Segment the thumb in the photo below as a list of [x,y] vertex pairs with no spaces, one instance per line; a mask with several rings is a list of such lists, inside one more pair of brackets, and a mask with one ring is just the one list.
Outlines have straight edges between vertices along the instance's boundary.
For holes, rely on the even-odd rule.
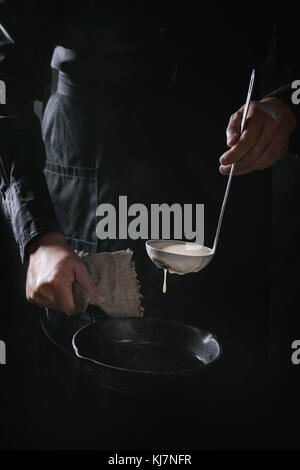
[[241,109],[232,115],[229,121],[228,128],[227,126],[226,132],[227,144],[230,148],[231,147],[236,144],[240,136],[240,131],[242,118],[243,108],[241,108]]
[[83,264],[80,264],[76,269],[76,281],[80,286],[84,288],[89,295],[95,299],[95,301],[102,303],[105,303],[105,299],[98,291],[96,286],[92,280],[86,268]]

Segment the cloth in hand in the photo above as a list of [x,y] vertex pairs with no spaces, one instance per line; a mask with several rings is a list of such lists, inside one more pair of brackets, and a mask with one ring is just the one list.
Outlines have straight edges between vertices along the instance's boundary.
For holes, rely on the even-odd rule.
[[73,282],[73,292],[75,304],[77,308],[81,313],[85,313],[89,304],[96,305],[100,307],[106,314],[112,317],[143,317],[143,308],[141,304],[142,296],[140,292],[140,286],[137,277],[134,263],[132,259],[133,252],[128,249],[122,251],[98,253],[94,255],[89,255],[82,252],[78,253],[86,267],[91,277],[99,292],[106,299],[105,303],[96,302],[79,284]]

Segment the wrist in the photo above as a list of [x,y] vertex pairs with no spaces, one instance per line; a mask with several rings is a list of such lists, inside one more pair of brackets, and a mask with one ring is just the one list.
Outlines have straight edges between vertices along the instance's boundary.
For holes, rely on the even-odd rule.
[[41,246],[45,247],[46,246],[52,246],[56,245],[64,246],[68,247],[64,237],[61,233],[57,232],[50,232],[43,234],[39,235],[32,240],[32,241],[27,244],[26,251],[28,255],[30,255],[36,252]]
[[264,98],[259,102],[264,103],[271,105],[274,109],[274,110],[276,117],[285,122],[286,122],[289,132],[292,133],[296,127],[297,123],[296,118],[293,112],[289,106],[284,101],[279,98],[270,96]]

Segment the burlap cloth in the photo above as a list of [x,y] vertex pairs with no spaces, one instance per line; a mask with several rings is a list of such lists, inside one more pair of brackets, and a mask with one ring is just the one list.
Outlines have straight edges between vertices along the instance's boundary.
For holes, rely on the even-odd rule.
[[98,303],[77,283],[73,283],[73,292],[75,304],[79,311],[85,313],[89,304],[99,306],[106,314],[112,317],[143,317],[143,308],[141,305],[142,296],[140,292],[140,287],[132,257],[133,253],[130,249],[108,253],[104,252],[93,255],[88,255],[82,252],[77,253],[81,258],[87,269],[100,294],[106,299],[105,303]]

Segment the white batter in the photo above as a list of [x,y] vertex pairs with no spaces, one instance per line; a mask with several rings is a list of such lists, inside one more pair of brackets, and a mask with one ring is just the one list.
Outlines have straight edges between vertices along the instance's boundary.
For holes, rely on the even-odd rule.
[[204,246],[199,245],[195,244],[181,244],[177,243],[179,244],[169,244],[171,245],[164,244],[158,245],[154,248],[156,248],[162,251],[175,254],[189,256],[207,256],[211,254],[211,249]]
[[[177,243],[179,244],[170,243],[169,245],[165,244],[157,245],[156,248],[162,251],[174,254],[188,256],[207,256],[211,255],[211,249],[200,245],[195,244]],[[163,293],[166,293],[167,289],[167,274],[168,270],[164,269]]]

